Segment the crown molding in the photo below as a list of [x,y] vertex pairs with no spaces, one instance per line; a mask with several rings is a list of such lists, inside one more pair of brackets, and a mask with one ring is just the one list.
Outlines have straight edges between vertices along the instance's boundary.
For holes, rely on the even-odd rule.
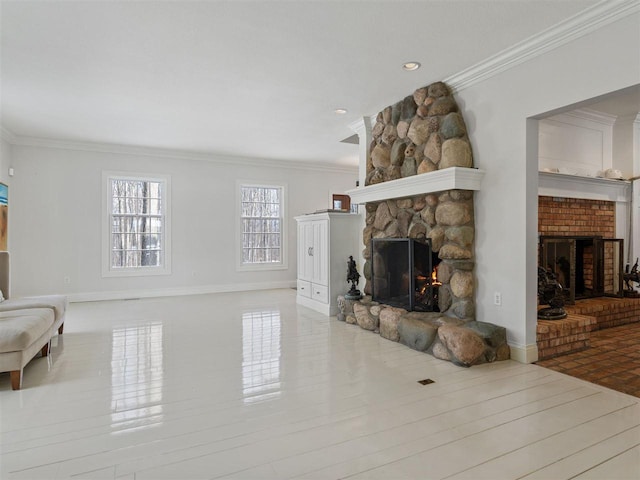
[[22,146],[48,148],[127,155],[146,156],[169,159],[203,161],[224,164],[260,167],[265,167],[337,173],[347,173],[351,174],[359,172],[357,166],[345,166],[333,164],[325,164],[313,161],[303,162],[242,157],[208,152],[195,152],[160,148],[131,146],[105,143],[79,142],[33,137],[12,135],[12,140],[7,140],[12,144]]
[[640,124],[640,113],[636,114],[635,114],[620,116],[616,117],[616,124]]
[[616,123],[617,116],[589,109],[583,108],[564,113],[564,115],[568,116],[601,124],[607,126],[612,126]]
[[625,17],[640,11],[640,2],[636,0],[604,0],[575,15],[488,58],[443,80],[452,90],[458,92],[475,84],[565,44]]

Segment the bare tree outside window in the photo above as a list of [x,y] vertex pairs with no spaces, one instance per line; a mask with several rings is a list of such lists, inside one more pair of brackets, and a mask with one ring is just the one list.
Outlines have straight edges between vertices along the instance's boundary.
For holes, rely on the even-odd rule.
[[163,182],[134,179],[110,178],[111,196],[111,251],[110,264],[112,268],[162,267],[163,255],[163,225],[164,221],[163,202]]
[[267,264],[282,263],[283,187],[251,186],[242,185],[241,190],[241,222],[242,244],[242,264]]

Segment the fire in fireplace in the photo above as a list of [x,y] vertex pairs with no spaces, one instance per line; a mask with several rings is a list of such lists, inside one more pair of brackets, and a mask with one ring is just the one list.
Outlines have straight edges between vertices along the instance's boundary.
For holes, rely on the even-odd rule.
[[371,240],[372,254],[372,299],[377,302],[403,308],[410,311],[439,311],[438,302],[438,291],[441,284],[437,278],[437,266],[440,260],[432,251],[430,239],[421,240],[408,238],[380,238]]

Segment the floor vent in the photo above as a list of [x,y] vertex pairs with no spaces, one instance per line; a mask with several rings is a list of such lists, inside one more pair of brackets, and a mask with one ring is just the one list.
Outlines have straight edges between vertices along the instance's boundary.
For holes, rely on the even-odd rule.
[[435,383],[435,381],[431,379],[426,379],[418,381],[418,383],[423,384],[421,385],[426,385],[430,384]]

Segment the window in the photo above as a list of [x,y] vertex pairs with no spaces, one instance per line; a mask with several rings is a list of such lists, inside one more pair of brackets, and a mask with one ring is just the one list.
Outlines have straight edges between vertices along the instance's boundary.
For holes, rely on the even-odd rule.
[[105,179],[106,195],[105,222],[108,226],[107,243],[103,265],[103,275],[108,276],[170,274],[168,235],[169,220],[167,207],[168,201],[168,177],[143,177],[139,176],[107,174]]
[[286,256],[284,247],[285,231],[284,213],[285,197],[285,186],[240,184],[239,189],[240,227],[239,258],[239,269],[244,270],[286,268]]

